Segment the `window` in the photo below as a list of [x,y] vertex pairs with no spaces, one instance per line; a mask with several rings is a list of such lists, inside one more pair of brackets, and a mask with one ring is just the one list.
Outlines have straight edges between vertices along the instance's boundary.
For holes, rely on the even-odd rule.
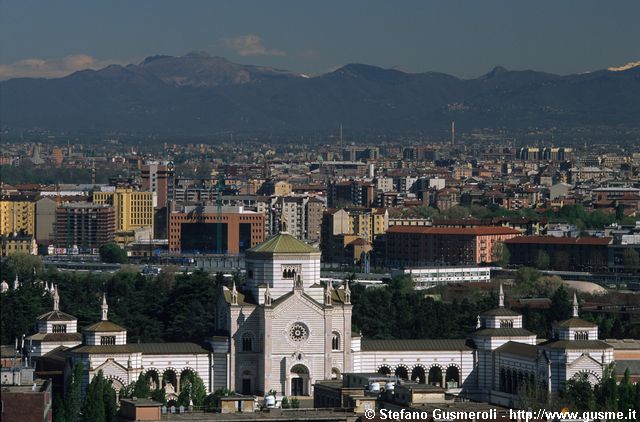
[[66,333],[66,324],[54,324],[53,327],[53,333]]
[[339,333],[334,331],[332,334],[332,350],[340,350],[340,335]]
[[501,320],[500,323],[500,328],[513,328],[513,320]]
[[576,331],[574,335],[574,340],[588,340],[589,338],[588,331]]
[[116,337],[114,336],[101,336],[100,340],[100,344],[103,345],[115,345],[116,341]]
[[250,333],[245,333],[242,338],[242,351],[245,352],[252,352],[253,350],[253,339]]

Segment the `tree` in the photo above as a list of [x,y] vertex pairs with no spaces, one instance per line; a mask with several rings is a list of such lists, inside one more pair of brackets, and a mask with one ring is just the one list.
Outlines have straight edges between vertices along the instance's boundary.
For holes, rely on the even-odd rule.
[[64,413],[69,422],[76,421],[80,415],[81,405],[81,388],[84,371],[84,367],[82,363],[79,362],[74,365],[72,374],[70,376],[67,380],[67,384],[65,392],[64,405],[65,410]]
[[561,285],[554,294],[551,299],[551,316],[552,320],[559,321],[565,320],[569,318],[572,314],[572,305],[569,294],[565,287]]
[[178,406],[182,406],[187,407],[190,405],[191,397],[191,383],[187,380],[181,380],[181,390],[178,396],[177,402]]
[[102,261],[108,263],[118,263],[123,264],[128,262],[128,258],[126,252],[115,243],[107,243],[109,244],[102,245],[99,250],[100,256]]
[[624,373],[623,379],[618,386],[618,410],[626,412],[627,411],[634,408],[635,396],[635,392],[634,387],[630,380],[630,371],[628,367]]
[[550,263],[550,258],[548,254],[543,250],[540,250],[537,252],[535,264],[536,268],[540,269],[541,270],[545,270],[549,269]]
[[300,402],[298,398],[294,397],[292,397],[291,402],[291,408],[296,409],[300,407]]
[[506,245],[502,242],[497,242],[494,244],[493,257],[493,261],[501,267],[507,267],[510,262],[510,253]]
[[116,422],[117,404],[117,397],[116,392],[111,383],[105,382],[103,386],[103,399],[105,411],[105,422]]
[[605,410],[614,411],[618,410],[618,388],[616,378],[615,365],[609,365],[604,369],[601,381],[597,387],[597,403],[599,407]]
[[561,394],[568,403],[570,409],[574,409],[584,411],[594,410],[596,406],[596,400],[593,389],[587,378],[587,374],[580,374],[567,381],[565,389]]
[[83,409],[84,417],[86,421],[99,422],[106,422],[105,414],[104,391],[105,382],[102,371],[99,371],[93,378],[87,389]]
[[516,284],[529,284],[534,282],[542,275],[537,269],[529,267],[520,267],[516,273],[516,277],[515,278]]
[[59,392],[56,392],[53,397],[53,406],[52,410],[53,422],[66,422],[67,420],[64,403],[62,397]]
[[640,255],[635,249],[631,248],[626,248],[623,254],[623,264],[626,270],[630,272],[636,272],[640,266]]
[[26,280],[34,280],[34,273],[37,275],[44,273],[44,266],[40,257],[20,252],[21,253],[16,253],[10,256],[3,262],[1,271],[3,279],[5,279],[10,283],[11,280],[15,279],[16,273],[22,282]]
[[133,397],[142,398],[148,398],[151,393],[150,389],[149,380],[146,374],[141,374],[138,378],[134,385],[133,392],[132,391]]
[[281,404],[281,408],[286,409],[290,408],[291,406],[289,400],[285,395],[282,399]]
[[150,397],[153,400],[160,403],[165,404],[167,403],[165,390],[161,388],[157,388],[152,391]]

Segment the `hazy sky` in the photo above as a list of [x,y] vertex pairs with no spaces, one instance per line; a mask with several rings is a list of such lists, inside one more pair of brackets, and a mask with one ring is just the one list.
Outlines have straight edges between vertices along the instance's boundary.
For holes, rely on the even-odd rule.
[[109,63],[137,63],[147,56],[157,54],[181,55],[198,50],[225,57],[235,62],[273,66],[313,74],[323,73],[348,63],[359,62],[415,72],[441,71],[464,77],[475,77],[498,65],[513,69],[534,69],[564,74],[584,72],[640,60],[640,1],[545,0],[527,1],[387,0],[324,0],[320,1],[286,0],[187,0],[175,1],[153,0],[64,1],[0,0],[0,80],[17,76],[58,76],[83,68],[97,68]]

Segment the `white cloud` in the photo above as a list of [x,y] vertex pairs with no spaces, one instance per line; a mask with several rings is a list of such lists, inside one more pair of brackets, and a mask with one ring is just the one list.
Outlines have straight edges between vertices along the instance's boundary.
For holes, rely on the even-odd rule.
[[78,70],[91,69],[98,69],[115,63],[114,61],[100,60],[88,55],[79,54],[77,55],[71,55],[61,58],[47,59],[31,58],[8,64],[0,64],[0,80],[22,77],[32,77],[53,78],[65,76]]
[[248,34],[232,38],[225,38],[224,43],[226,47],[232,50],[237,54],[241,56],[287,56],[284,51],[273,49],[268,49],[264,46],[263,41],[260,37],[252,34]]

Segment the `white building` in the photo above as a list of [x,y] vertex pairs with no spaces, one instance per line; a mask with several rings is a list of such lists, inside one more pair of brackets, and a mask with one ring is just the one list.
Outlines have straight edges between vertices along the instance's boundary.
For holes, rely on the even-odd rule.
[[421,268],[407,268],[391,273],[394,277],[402,275],[407,275],[411,277],[415,284],[415,289],[426,289],[440,285],[445,285],[449,283],[480,282],[489,282],[491,277],[491,267],[423,267]]

